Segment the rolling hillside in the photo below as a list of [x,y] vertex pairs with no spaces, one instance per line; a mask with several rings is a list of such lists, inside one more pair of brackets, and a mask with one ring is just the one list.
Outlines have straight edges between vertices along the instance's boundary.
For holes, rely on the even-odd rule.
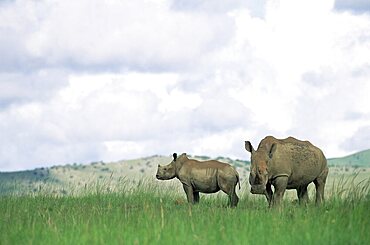
[[[100,192],[111,192],[120,191],[128,186],[139,185],[145,181],[154,182],[158,164],[164,165],[171,162],[172,158],[168,156],[160,156],[156,155],[154,156],[131,160],[124,160],[116,162],[107,163],[103,162],[93,162],[87,165],[79,164],[70,164],[45,168],[39,168],[32,170],[0,173],[0,194],[6,194],[15,193],[17,194],[40,193],[44,192],[54,194],[77,194],[85,192],[85,190]],[[241,176],[241,181],[249,172],[249,166],[248,162],[240,160],[232,160],[228,158],[219,157],[218,160],[229,163],[235,166]],[[210,159],[205,156],[188,156],[194,158],[202,160]]]
[[370,148],[369,150],[365,150],[351,155],[340,158],[336,158],[328,159],[328,162],[329,166],[343,166],[362,167],[370,167]]
[[[131,160],[124,160],[116,162],[107,163],[103,162],[93,162],[89,164],[77,164],[39,168],[32,170],[13,172],[0,172],[0,195],[12,194],[48,193],[60,195],[77,195],[88,190],[98,192],[115,192],[120,191],[128,186],[136,186],[146,181],[152,182],[156,181],[154,177],[157,169],[158,164],[164,165],[169,163],[172,159],[168,156],[160,156],[156,155],[154,156]],[[332,175],[337,175],[342,171],[348,172],[348,167],[359,168],[370,168],[370,150],[366,150],[346,157],[329,159],[328,162],[329,166],[333,168],[331,172]],[[234,160],[229,158],[219,157],[216,159],[233,165],[239,173],[241,182],[247,182],[249,171],[249,161],[241,160]],[[188,156],[200,160],[206,160],[211,158],[204,156]],[[165,180],[164,186],[168,184]]]

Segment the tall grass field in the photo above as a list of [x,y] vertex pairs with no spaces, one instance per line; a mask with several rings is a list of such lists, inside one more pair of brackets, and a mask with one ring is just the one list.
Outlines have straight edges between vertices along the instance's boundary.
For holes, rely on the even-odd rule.
[[119,192],[108,192],[101,183],[88,189],[81,195],[60,196],[41,192],[30,195],[7,195],[0,197],[0,244],[370,244],[370,180],[357,182],[347,178],[339,178],[327,188],[326,202],[318,208],[313,202],[314,192],[310,191],[310,203],[306,206],[299,206],[294,198],[286,197],[281,209],[269,209],[264,197],[249,194],[246,187],[239,191],[240,202],[237,208],[227,208],[227,195],[221,193],[214,195],[202,195],[199,204],[192,206],[186,203],[185,194],[179,191],[178,185],[144,181],[135,186],[123,186]]

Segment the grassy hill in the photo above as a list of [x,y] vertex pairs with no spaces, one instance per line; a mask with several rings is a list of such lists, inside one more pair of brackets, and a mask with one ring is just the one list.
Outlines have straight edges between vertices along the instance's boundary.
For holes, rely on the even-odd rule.
[[369,150],[365,150],[351,155],[340,158],[336,158],[328,159],[328,162],[329,166],[351,166],[356,168],[357,167],[370,167],[370,148]]
[[[0,172],[0,195],[11,194],[48,193],[60,195],[79,195],[87,190],[97,192],[121,192],[124,187],[141,185],[144,181],[155,182],[155,176],[158,164],[164,165],[170,163],[172,158],[168,156],[161,156],[155,155],[153,156],[131,160],[124,160],[116,162],[106,163],[101,161],[88,164],[69,164],[61,166],[55,166],[15,172]],[[331,175],[339,175],[342,171],[349,172],[348,166],[366,168],[370,167],[370,150],[366,150],[352,155],[341,158],[328,159],[329,166],[337,168],[331,170]],[[228,163],[234,166],[239,173],[241,182],[247,182],[249,171],[249,161],[219,157],[218,156],[217,160]],[[188,156],[200,160],[207,160],[211,158],[205,156]],[[165,181],[162,185],[169,185]]]
[[[154,181],[158,164],[165,165],[172,161],[172,157],[155,155],[149,157],[108,163],[102,162],[93,162],[87,165],[77,164],[39,168],[31,170],[12,172],[0,172],[0,194],[7,194],[14,193],[18,194],[31,193],[41,193],[45,192],[55,194],[67,195],[71,194],[73,195],[85,192],[86,190],[98,192],[114,192],[121,191],[120,188],[139,185],[144,181]],[[229,163],[235,166],[241,176],[247,176],[249,169],[248,162],[240,160],[233,160],[229,158],[217,157],[218,160]],[[194,158],[201,160],[206,160],[210,157],[202,156],[188,156]]]

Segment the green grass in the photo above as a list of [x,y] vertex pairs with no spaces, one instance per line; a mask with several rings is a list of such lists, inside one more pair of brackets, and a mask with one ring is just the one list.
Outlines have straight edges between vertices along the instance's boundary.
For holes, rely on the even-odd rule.
[[245,191],[237,208],[233,209],[225,207],[227,203],[226,195],[203,195],[198,205],[190,206],[186,203],[184,194],[172,186],[159,183],[148,183],[144,181],[136,187],[122,187],[120,193],[106,193],[104,186],[88,189],[84,195],[62,196],[40,193],[29,195],[8,195],[0,197],[0,244],[7,244],[368,244],[370,237],[370,180],[359,182],[343,178],[332,184],[328,197],[324,205],[317,207],[311,202],[306,206],[300,206],[286,198],[281,209],[268,209],[263,197],[250,195]]

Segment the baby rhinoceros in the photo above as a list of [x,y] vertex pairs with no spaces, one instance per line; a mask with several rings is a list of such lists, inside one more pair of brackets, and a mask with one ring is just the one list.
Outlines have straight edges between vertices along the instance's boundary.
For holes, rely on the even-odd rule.
[[215,193],[221,190],[229,196],[229,203],[231,207],[236,207],[238,203],[239,199],[235,191],[236,184],[239,184],[239,190],[240,186],[239,176],[236,170],[228,164],[213,160],[205,161],[198,161],[193,159],[189,159],[185,153],[181,154],[178,158],[176,152],[173,155],[173,160],[170,164],[163,166],[158,165],[158,168],[156,178],[160,180],[168,180],[176,177],[181,181],[189,203],[193,204],[199,202],[199,192],[206,193]]

